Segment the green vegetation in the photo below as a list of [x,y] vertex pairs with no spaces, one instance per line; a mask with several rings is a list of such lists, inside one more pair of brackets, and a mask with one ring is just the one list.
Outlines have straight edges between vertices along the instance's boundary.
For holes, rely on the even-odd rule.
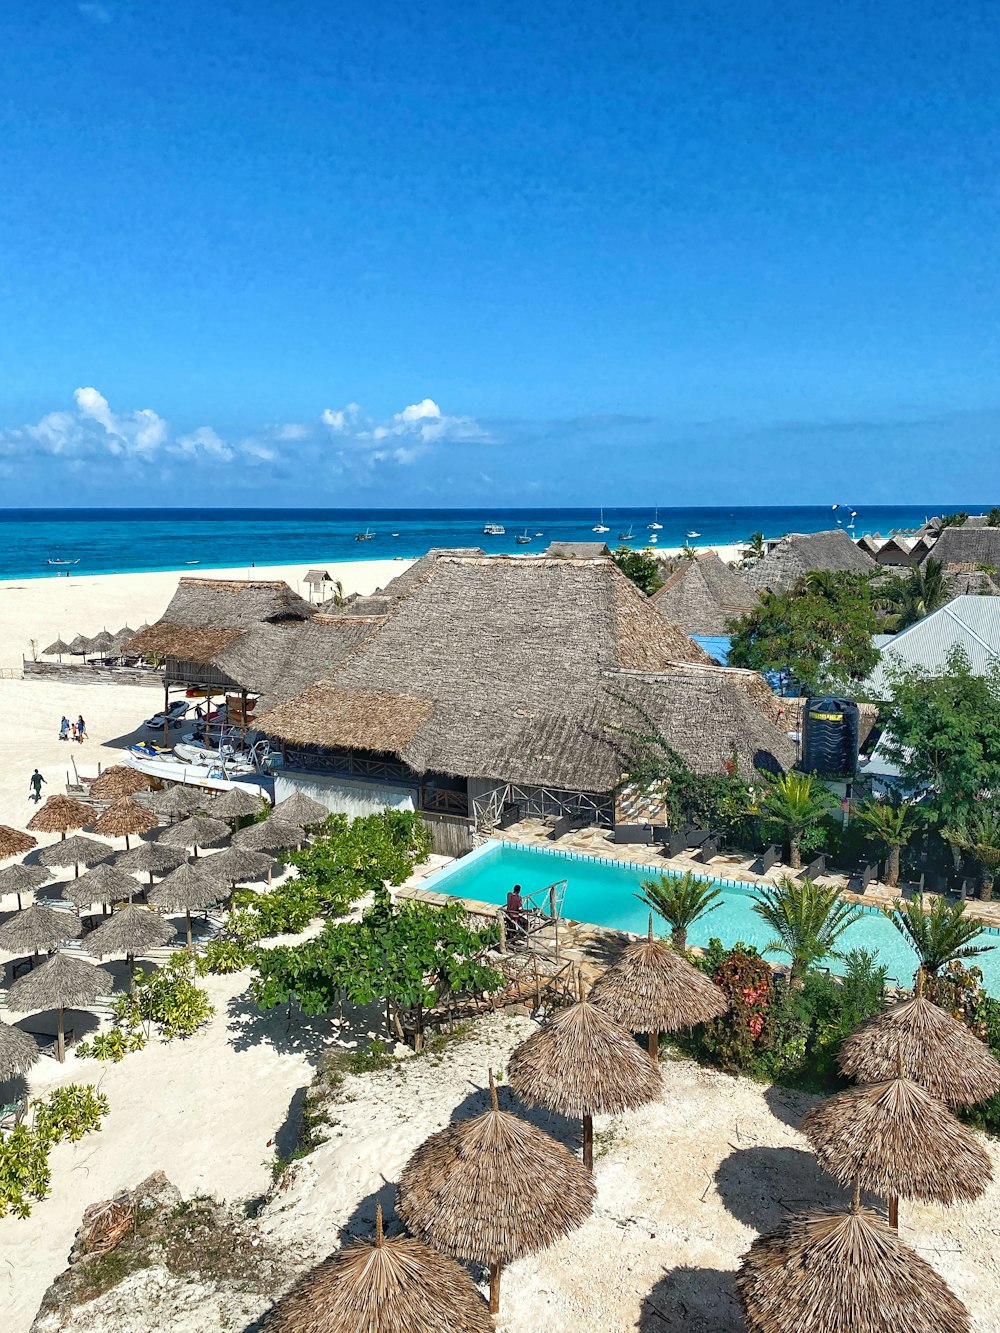
[[986,526],[991,527],[1000,527],[1000,507],[992,507],[989,511],[986,518]]
[[324,823],[320,834],[309,846],[290,855],[289,860],[299,871],[298,883],[303,894],[314,893],[320,914],[333,917],[344,915],[359,898],[388,884],[401,884],[410,874],[414,866],[426,860],[430,847],[430,833],[416,812],[389,810],[351,820],[345,814],[332,814]]
[[952,527],[962,527],[969,517],[969,514],[965,511],[958,511],[943,515],[939,518],[939,525],[941,529]]
[[90,1042],[80,1042],[76,1049],[77,1058],[89,1057],[117,1062],[130,1052],[143,1048],[154,1029],[163,1041],[188,1037],[212,1017],[214,1010],[206,993],[194,983],[198,967],[196,957],[184,951],[176,953],[158,970],[135,969],[132,992],[119,996],[113,1007],[114,1023],[107,1033],[97,1034]]
[[626,576],[649,597],[660,588],[663,582],[658,562],[652,556],[631,549],[624,545],[617,548],[613,554],[614,561]]
[[662,875],[654,880],[643,880],[641,886],[644,892],[636,895],[664,919],[671,927],[673,947],[682,952],[687,948],[687,930],[698,920],[722,905],[714,900],[721,898],[722,889],[691,872],[686,872],[680,876]]
[[944,897],[936,897],[930,912],[925,912],[919,902],[897,900],[891,908],[884,909],[887,916],[917,953],[922,970],[932,978],[953,962],[982,955],[994,947],[988,944],[974,944],[985,932],[982,923],[966,914],[964,902],[949,903]]
[[861,909],[842,901],[836,887],[819,885],[809,879],[794,879],[785,876],[774,886],[758,885],[753,910],[775,931],[775,939],[766,946],[765,952],[782,951],[791,957],[791,976],[793,984],[801,984],[807,971],[828,957],[842,957],[835,946],[842,933],[861,916]]
[[803,851],[815,850],[821,843],[820,826],[836,802],[829,789],[821,785],[814,775],[791,772],[768,777],[758,803],[759,810],[765,819],[778,827],[786,843],[788,863],[793,870],[801,868]]
[[903,578],[898,578],[879,587],[877,594],[877,605],[880,616],[880,628],[887,633],[899,632],[940,608],[947,601],[948,591],[942,563],[929,558]]
[[886,856],[885,884],[890,887],[898,886],[901,849],[906,846],[922,823],[920,810],[913,805],[886,798],[866,800],[854,809],[854,816],[881,846]]
[[18,1126],[0,1139],[0,1218],[9,1212],[22,1219],[30,1216],[34,1200],[42,1199],[48,1194],[51,1177],[48,1156],[52,1148],[61,1141],[76,1142],[87,1133],[101,1129],[103,1116],[109,1112],[108,1099],[91,1085],[70,1084],[54,1090],[46,1099],[34,1101],[32,1123]]
[[729,665],[774,673],[804,694],[852,692],[871,673],[879,659],[871,639],[879,629],[869,576],[825,573],[808,576],[786,593],[764,593],[760,605],[733,623]]
[[992,900],[995,874],[1000,865],[1000,817],[994,808],[981,804],[953,826],[943,830],[944,838],[970,856],[980,872],[980,888],[979,895],[982,900]]
[[746,547],[741,550],[739,562],[741,568],[751,567],[764,557],[766,553],[765,539],[762,532],[753,532],[748,539]]

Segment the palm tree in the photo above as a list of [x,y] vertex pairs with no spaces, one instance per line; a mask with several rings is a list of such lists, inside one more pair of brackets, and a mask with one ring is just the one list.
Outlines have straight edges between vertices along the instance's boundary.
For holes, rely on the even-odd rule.
[[698,919],[722,905],[714,900],[721,897],[722,890],[691,872],[686,872],[679,876],[662,875],[656,880],[644,880],[641,886],[644,892],[635,895],[660,915],[671,926],[671,943],[679,952],[687,948],[687,931]]
[[828,570],[815,570],[804,574],[802,581],[802,590],[832,600],[842,588],[843,582],[840,571]]
[[833,806],[834,798],[827,788],[820,785],[811,774],[788,772],[771,778],[760,799],[760,811],[783,828],[787,844],[789,866],[793,869],[802,868],[800,845],[804,835],[816,827]]
[[970,855],[980,868],[980,900],[992,900],[995,874],[1000,865],[1000,818],[995,811],[985,806],[981,806],[961,824],[944,831],[944,835],[947,840]]
[[899,632],[937,610],[947,601],[948,591],[942,562],[927,558],[922,565],[914,566],[906,577],[881,586],[877,594],[877,608],[882,614],[882,627],[887,632]]
[[918,901],[896,901],[892,907],[883,909],[886,915],[915,950],[920,960],[920,966],[927,975],[935,977],[939,970],[951,961],[980,956],[995,946],[971,944],[984,932],[983,924],[965,914],[965,904],[959,901],[950,904],[943,896],[937,896],[930,912],[925,912]]
[[855,818],[868,828],[873,836],[886,850],[886,864],[885,883],[890,887],[898,886],[901,848],[907,844],[920,823],[920,813],[916,807],[892,800],[872,798],[855,809]]
[[740,563],[744,566],[755,563],[763,558],[766,553],[764,535],[760,532],[754,532],[750,536],[746,547],[742,550]]
[[842,901],[836,888],[822,886],[809,879],[795,879],[785,876],[775,885],[759,885],[753,909],[775,932],[776,938],[766,946],[764,952],[783,951],[791,956],[791,978],[794,984],[800,984],[809,968],[828,956],[841,957],[841,953],[834,947],[842,933],[862,915],[861,909]]

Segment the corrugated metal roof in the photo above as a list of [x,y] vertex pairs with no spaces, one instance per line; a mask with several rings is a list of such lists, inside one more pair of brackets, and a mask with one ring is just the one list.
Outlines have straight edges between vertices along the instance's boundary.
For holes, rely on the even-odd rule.
[[859,693],[877,700],[888,696],[887,671],[892,666],[920,666],[931,671],[944,670],[949,653],[957,646],[964,650],[975,674],[984,674],[991,662],[1000,657],[1000,597],[963,595],[884,643],[886,636],[875,636],[873,643],[882,650],[881,662]]

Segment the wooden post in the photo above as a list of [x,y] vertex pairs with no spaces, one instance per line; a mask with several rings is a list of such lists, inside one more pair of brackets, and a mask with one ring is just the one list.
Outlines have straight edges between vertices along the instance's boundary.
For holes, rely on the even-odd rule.
[[57,1057],[60,1063],[65,1062],[65,1041],[64,1018],[64,1010],[61,1006],[57,1011]]
[[888,1220],[890,1225],[898,1232],[899,1223],[898,1218],[898,1214],[899,1202],[898,1197],[890,1197],[888,1200]]
[[190,952],[193,947],[192,922],[190,908],[186,909],[187,939],[187,947]]
[[499,1264],[493,1264],[489,1266],[490,1284],[489,1308],[491,1314],[495,1314],[499,1313],[500,1305],[500,1276],[501,1270]]
[[593,1171],[593,1122],[592,1115],[588,1112],[584,1112],[583,1117],[583,1162],[586,1169],[591,1172]]
[[654,1064],[658,1064],[659,1031],[650,1031],[648,1034],[648,1053]]

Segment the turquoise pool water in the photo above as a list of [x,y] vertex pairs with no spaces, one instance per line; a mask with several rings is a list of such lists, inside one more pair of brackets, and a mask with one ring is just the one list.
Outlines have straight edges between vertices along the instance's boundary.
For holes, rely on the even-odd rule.
[[[562,914],[573,920],[640,933],[647,929],[648,908],[635,897],[643,879],[654,877],[657,871],[620,862],[492,842],[429,877],[425,886],[436,891],[502,905],[514,884],[519,884],[524,895],[540,890],[561,879],[568,881]],[[741,940],[763,950],[772,933],[752,909],[753,893],[746,887],[727,880],[714,880],[723,890],[720,906],[696,923],[689,932],[689,944],[703,947],[714,935],[730,946]],[[892,924],[878,911],[865,908],[863,917],[841,936],[842,949],[865,948],[878,953],[881,962],[888,966],[890,978],[903,985],[910,985],[916,964],[916,955]],[[982,941],[997,946],[975,962],[981,967],[988,991],[1000,997],[1000,933],[992,929]],[[831,970],[839,970],[838,960],[831,960]],[[781,953],[768,956],[781,962]],[[664,924],[657,920],[658,931]]]

